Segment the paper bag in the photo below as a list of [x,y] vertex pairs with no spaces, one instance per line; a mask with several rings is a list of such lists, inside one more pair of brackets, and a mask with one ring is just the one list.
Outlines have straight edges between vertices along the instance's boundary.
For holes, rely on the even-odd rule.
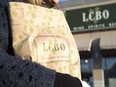
[[13,41],[13,45],[15,52],[15,54],[20,56],[23,58],[27,58],[31,57],[33,62],[36,62],[47,67],[55,70],[62,73],[66,73],[76,77],[81,78],[80,67],[80,60],[79,55],[75,41],[69,28],[68,24],[62,11],[55,9],[51,9],[39,6],[29,4],[20,2],[10,2],[10,9],[11,21]]

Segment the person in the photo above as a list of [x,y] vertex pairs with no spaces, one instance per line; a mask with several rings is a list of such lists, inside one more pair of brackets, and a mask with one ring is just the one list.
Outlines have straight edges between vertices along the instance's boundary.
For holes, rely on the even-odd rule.
[[50,8],[55,7],[57,7],[57,2],[58,4],[59,0],[22,0],[23,2],[30,3],[36,5],[41,5],[46,6]]
[[81,83],[80,79],[79,79],[75,77],[70,76],[69,74],[65,74],[57,72],[56,71],[45,67],[41,65],[34,62],[32,62],[28,60],[23,60],[19,57],[18,56],[14,56],[12,44],[12,37],[11,35],[12,33],[10,25],[9,14],[9,8],[8,3],[11,1],[19,1],[17,0],[0,0],[0,87],[82,87],[82,83]]

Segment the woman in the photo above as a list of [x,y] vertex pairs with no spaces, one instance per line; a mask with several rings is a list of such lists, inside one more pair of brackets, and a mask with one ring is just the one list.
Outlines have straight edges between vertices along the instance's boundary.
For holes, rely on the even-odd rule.
[[[39,64],[34,63],[27,60],[23,60],[19,57],[13,55],[12,44],[11,32],[9,19],[9,15],[8,4],[10,0],[0,0],[0,87],[82,87],[81,83],[79,79],[71,76],[67,74],[62,74],[50,69],[44,67]],[[50,2],[46,0],[47,2],[42,3],[45,5],[46,4],[52,3],[52,6],[55,6],[55,0],[51,2]],[[18,0],[14,0],[12,1],[16,1]]]

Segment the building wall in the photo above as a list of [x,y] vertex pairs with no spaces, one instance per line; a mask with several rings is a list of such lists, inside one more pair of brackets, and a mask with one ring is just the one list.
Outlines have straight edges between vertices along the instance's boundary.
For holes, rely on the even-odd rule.
[[70,8],[71,7],[83,5],[96,3],[101,2],[112,1],[116,1],[114,0],[67,0],[63,2],[61,2],[59,3],[59,7],[62,8]]
[[92,41],[98,38],[100,38],[100,45],[101,49],[115,49],[116,47],[116,37],[115,39],[116,35],[116,30],[115,29],[113,30],[100,31],[85,33],[81,33],[73,34],[75,40],[78,48],[80,52],[81,51],[90,51],[90,49]]

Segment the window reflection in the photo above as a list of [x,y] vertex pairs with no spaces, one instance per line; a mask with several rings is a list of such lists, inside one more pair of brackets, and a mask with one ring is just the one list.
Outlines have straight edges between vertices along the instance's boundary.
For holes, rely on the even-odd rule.
[[104,58],[103,64],[104,68],[105,84],[105,86],[108,87],[114,87],[112,86],[116,84],[116,57],[110,57],[108,58]]
[[90,87],[93,87],[93,82],[92,69],[92,59],[81,59],[81,68],[82,76],[82,80],[85,81],[90,85],[92,86]]
[[[116,85],[116,57],[106,57],[108,58],[103,58],[103,63],[102,61],[104,72],[104,77],[105,83],[105,87],[114,87],[111,85],[115,85],[115,87],[116,87],[115,83]],[[86,58],[81,58],[81,65],[82,79],[83,80],[87,81],[91,86],[92,87],[93,87],[93,74],[92,76],[93,70],[93,63],[91,58],[88,58],[84,59]]]
[[92,60],[90,59],[82,59],[81,62],[81,71],[84,72],[88,72],[88,73],[92,72],[92,68],[91,63],[92,65]]
[[104,63],[105,67],[105,70],[109,70],[113,68],[116,68],[116,58],[112,57],[114,58],[105,58],[105,65]]

